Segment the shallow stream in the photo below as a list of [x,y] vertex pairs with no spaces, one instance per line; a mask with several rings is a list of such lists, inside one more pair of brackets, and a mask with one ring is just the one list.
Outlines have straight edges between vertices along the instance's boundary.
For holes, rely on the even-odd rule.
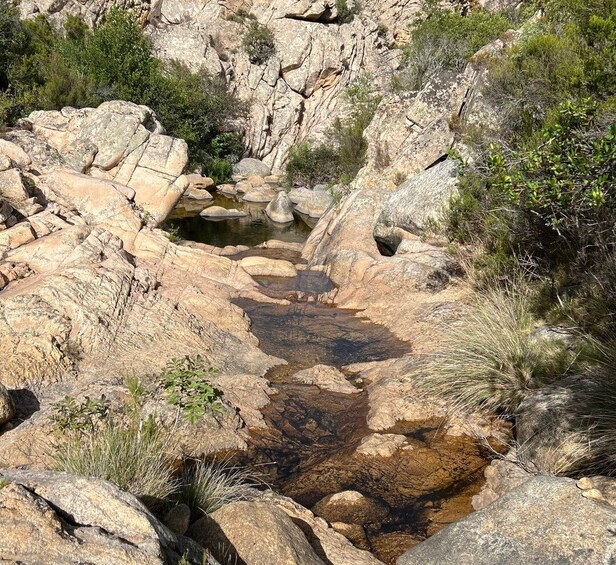
[[[485,454],[472,438],[445,436],[440,421],[399,422],[395,429],[382,432],[405,435],[407,444],[389,457],[359,454],[355,451],[364,437],[372,433],[366,423],[370,398],[360,377],[343,367],[356,363],[379,361],[401,357],[411,352],[410,344],[400,341],[384,327],[362,319],[358,313],[318,303],[318,297],[334,289],[332,282],[321,272],[301,271],[296,278],[255,277],[265,295],[291,300],[289,306],[239,299],[234,302],[245,311],[252,321],[252,331],[257,337],[264,352],[286,360],[288,364],[271,369],[266,376],[278,391],[264,410],[267,429],[252,433],[250,450],[237,456],[239,462],[256,468],[276,490],[309,508],[326,496],[348,490],[359,491],[388,509],[387,516],[374,516],[346,535],[357,547],[368,550],[385,563],[391,564],[405,551],[451,522],[471,512],[471,497],[479,491],[483,481],[483,469],[488,462]],[[180,221],[180,235],[205,243],[220,245],[254,245],[273,238],[294,241],[305,241],[310,229],[299,220],[283,231],[263,220],[262,207],[244,221],[207,222],[197,216]],[[343,370],[348,381],[359,390],[357,394],[341,394],[296,382],[292,377],[296,372],[316,365],[329,365]],[[299,261],[299,253],[286,250],[265,250],[271,258]],[[257,253],[252,249],[234,258]],[[342,516],[341,522],[353,520]]]

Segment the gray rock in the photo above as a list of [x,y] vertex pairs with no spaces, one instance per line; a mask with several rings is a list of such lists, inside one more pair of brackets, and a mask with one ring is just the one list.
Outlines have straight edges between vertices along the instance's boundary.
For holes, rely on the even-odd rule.
[[187,531],[190,525],[191,515],[191,510],[189,506],[185,504],[178,504],[171,509],[165,516],[163,523],[173,532],[180,535],[184,535]]
[[404,182],[388,199],[377,221],[374,232],[375,238],[396,249],[401,240],[400,236],[396,232],[397,228],[418,235],[428,220],[436,218],[440,212],[448,203],[451,196],[457,188],[456,168],[452,160],[446,160]]
[[312,218],[319,218],[324,215],[333,203],[333,198],[327,190],[317,190],[315,188],[298,201],[296,211]]
[[233,166],[233,170],[234,174],[246,177],[253,175],[258,175],[262,177],[266,177],[271,175],[271,168],[258,159],[250,158],[244,158]]
[[389,516],[390,510],[385,504],[371,498],[367,497],[356,491],[344,491],[332,495],[326,496],[313,507],[313,512],[331,523],[339,522],[363,525],[374,523],[380,523]]
[[292,222],[294,218],[293,213],[293,206],[286,192],[279,192],[276,197],[266,208],[265,212],[272,221],[279,223],[288,223]]
[[0,382],[0,426],[8,422],[14,418],[15,414],[15,407],[11,397],[7,389]]
[[[0,527],[3,533],[0,545],[1,556],[10,562],[67,564],[76,563],[139,565],[145,563],[162,565],[167,562],[165,555],[168,551],[182,554],[186,544],[164,526],[134,497],[108,482],[62,473],[3,470],[0,475],[0,489]],[[200,551],[193,543],[190,549]]]
[[616,508],[584,497],[572,479],[539,476],[528,481],[500,498],[486,508],[448,526],[431,538],[408,551],[397,560],[397,565],[440,565],[446,563],[462,563],[469,565],[554,564],[589,565],[613,562],[615,556],[614,529],[616,522]]

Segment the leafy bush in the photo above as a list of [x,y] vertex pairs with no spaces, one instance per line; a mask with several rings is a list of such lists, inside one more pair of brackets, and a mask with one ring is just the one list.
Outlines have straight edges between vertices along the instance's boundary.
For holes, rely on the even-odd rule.
[[187,468],[180,478],[180,485],[176,497],[179,502],[187,504],[191,509],[196,510],[203,514],[210,514],[228,503],[255,498],[255,491],[252,487],[260,483],[248,469],[240,467],[233,467],[226,464],[207,463],[199,459],[196,464]]
[[151,419],[146,421],[130,420],[126,425],[112,418],[108,418],[92,430],[72,432],[64,435],[62,442],[57,446],[53,455],[56,470],[107,480],[140,498],[151,507],[156,507],[176,489],[176,482],[173,477],[172,466],[173,461],[168,452],[170,441],[169,435]]
[[507,292],[497,288],[489,288],[477,294],[473,303],[464,313],[459,323],[446,326],[438,351],[424,366],[417,369],[422,387],[431,392],[451,400],[452,406],[463,411],[472,411],[479,408],[507,415],[513,415],[521,402],[534,391],[564,375],[571,367],[574,356],[563,341],[543,337],[536,331],[538,326],[533,316],[528,296],[518,288],[510,287]]
[[100,421],[107,417],[109,413],[109,403],[103,394],[99,399],[92,399],[85,397],[83,401],[79,402],[75,399],[68,396],[54,405],[51,419],[57,429],[62,432],[93,432]]
[[[243,152],[236,135],[234,144],[229,143],[228,129],[232,122],[245,114],[246,107],[230,94],[222,80],[204,73],[191,73],[186,67],[176,63],[165,66],[153,56],[151,43],[134,17],[127,12],[115,8],[107,13],[102,24],[92,31],[77,18],[68,18],[63,34],[59,33],[42,17],[21,24],[23,40],[11,42],[13,51],[3,56],[0,64],[5,66],[6,85],[2,84],[2,68],[0,68],[0,113],[8,123],[36,109],[59,109],[68,105],[76,107],[95,106],[106,100],[123,99],[150,106],[154,109],[169,134],[185,139],[189,146],[192,165],[196,168],[213,159],[237,159]],[[0,23],[13,17],[4,0],[0,0]]]
[[180,408],[191,423],[196,424],[208,411],[214,414],[222,412],[222,404],[221,400],[223,393],[210,384],[208,379],[218,373],[212,368],[208,368],[200,357],[193,358],[189,357],[179,359],[173,359],[167,366],[162,376],[163,386],[167,393],[169,403]]
[[326,184],[332,182],[342,174],[339,154],[331,147],[324,145],[313,146],[307,143],[302,143],[291,147],[286,167],[286,172],[287,180],[291,186],[298,185],[311,187],[317,184]]
[[252,64],[261,65],[267,62],[276,52],[276,48],[273,35],[271,31],[267,26],[251,20],[244,35],[243,44],[245,50]]
[[442,8],[434,2],[430,2],[425,5],[423,16],[413,24],[411,31],[411,46],[405,50],[403,69],[394,79],[392,87],[398,91],[418,91],[431,79],[444,70],[461,71],[471,56],[484,46],[497,38],[510,27],[510,22],[504,15],[483,10],[472,11],[467,16]]
[[205,161],[203,168],[203,173],[214,181],[216,185],[222,184],[229,181],[233,173],[233,168],[228,159],[215,158]]

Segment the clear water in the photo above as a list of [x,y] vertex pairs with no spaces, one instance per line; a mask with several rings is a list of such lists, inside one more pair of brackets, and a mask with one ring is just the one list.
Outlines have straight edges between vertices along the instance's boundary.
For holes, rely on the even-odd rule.
[[[297,216],[291,224],[278,224],[271,221],[265,213],[265,204],[246,203],[240,200],[220,195],[216,195],[213,201],[201,203],[191,203],[190,208],[177,208],[167,223],[167,227],[176,229],[180,238],[219,247],[244,245],[252,247],[271,239],[275,239],[287,242],[294,242],[303,243],[308,237],[312,229],[301,217]],[[199,212],[210,206],[219,206],[229,209],[234,208],[245,211],[249,216],[240,218],[213,220],[206,219],[199,216]]]

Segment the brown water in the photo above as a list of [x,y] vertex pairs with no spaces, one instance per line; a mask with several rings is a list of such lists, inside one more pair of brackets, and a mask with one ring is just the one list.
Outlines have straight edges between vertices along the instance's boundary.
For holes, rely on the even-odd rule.
[[[384,503],[390,508],[389,518],[365,525],[365,539],[354,541],[357,546],[371,551],[384,562],[391,563],[403,552],[450,522],[471,512],[470,498],[479,491],[482,481],[482,471],[487,462],[486,455],[470,437],[446,437],[441,428],[442,420],[401,423],[391,432],[405,435],[410,446],[388,458],[363,456],[354,452],[362,439],[371,432],[365,423],[369,407],[367,392],[351,395],[338,394],[294,382],[291,377],[299,370],[321,364],[341,367],[353,363],[384,360],[409,354],[410,347],[381,326],[365,321],[354,312],[316,303],[296,302],[286,306],[257,303],[249,300],[239,300],[235,303],[245,310],[252,321],[252,331],[259,338],[261,350],[287,360],[290,365],[273,368],[267,376],[279,392],[263,412],[269,428],[252,434],[252,447],[246,457],[251,464],[263,464],[275,489],[309,508],[325,496],[346,490],[355,490]],[[316,295],[331,289],[331,281],[319,273],[291,279],[259,278],[265,292],[278,297],[285,293],[289,296],[301,289],[299,296]],[[358,376],[347,373],[352,384]]]
[[[360,455],[356,450],[363,437],[371,433],[366,423],[369,406],[367,392],[339,394],[295,382],[292,377],[297,371],[320,364],[341,368],[354,363],[378,361],[405,356],[411,352],[410,345],[399,340],[385,328],[361,318],[357,312],[339,309],[319,303],[319,298],[335,288],[323,273],[301,270],[295,278],[255,277],[264,295],[291,300],[291,305],[270,304],[241,299],[235,301],[249,316],[262,350],[289,362],[269,371],[267,377],[278,391],[263,412],[268,428],[252,431],[249,451],[236,455],[239,463],[256,467],[276,490],[310,508],[325,496],[348,490],[357,490],[389,507],[389,516],[371,519],[351,541],[359,548],[368,550],[385,563],[392,564],[405,551],[451,522],[471,512],[471,497],[478,492],[483,482],[482,471],[489,460],[472,438],[445,436],[441,420],[402,422],[387,432],[405,435],[408,446],[388,458]],[[193,215],[177,221],[181,237],[215,245],[256,245],[269,239],[304,241],[311,229],[298,218],[286,233],[263,224],[263,206],[250,207],[258,211],[246,221],[209,222]],[[299,253],[287,250],[254,248],[230,258],[238,260],[252,254],[299,263]],[[347,379],[359,389],[365,385],[358,376],[346,371]],[[221,203],[228,207],[239,207],[236,201],[226,198]]]

